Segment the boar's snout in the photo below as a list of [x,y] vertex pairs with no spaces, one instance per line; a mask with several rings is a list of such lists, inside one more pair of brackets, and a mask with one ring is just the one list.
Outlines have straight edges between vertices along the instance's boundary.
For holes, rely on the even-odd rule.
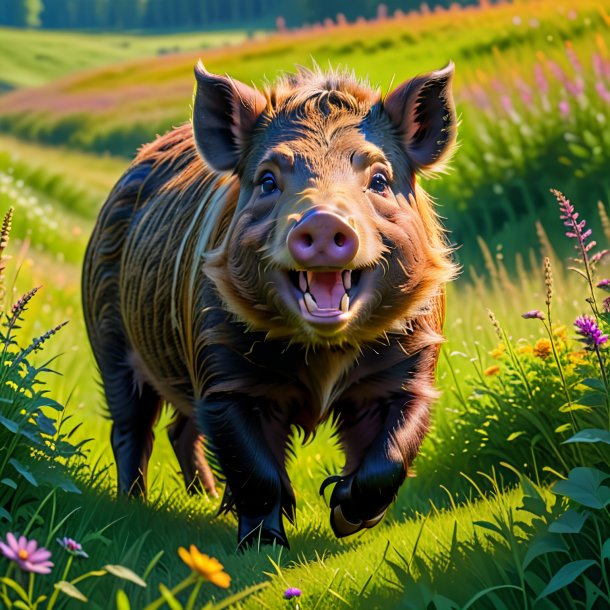
[[327,211],[313,210],[304,215],[301,219],[290,231],[287,238],[287,246],[290,253],[298,265],[305,268],[328,267],[344,268],[353,260],[358,251],[359,239],[355,230],[338,215]]

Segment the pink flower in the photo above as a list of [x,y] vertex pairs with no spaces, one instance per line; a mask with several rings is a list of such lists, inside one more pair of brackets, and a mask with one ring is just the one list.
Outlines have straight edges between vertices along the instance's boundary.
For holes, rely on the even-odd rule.
[[528,319],[537,319],[544,320],[545,318],[544,314],[539,310],[532,310],[525,313],[521,314],[523,318]]
[[559,110],[560,114],[564,117],[568,116],[570,113],[570,106],[568,102],[564,100],[563,100],[559,102]]
[[82,549],[82,545],[74,540],[68,537],[58,538],[56,540],[59,545],[67,551],[71,555],[83,558],[88,558],[88,554]]
[[13,534],[9,532],[6,539],[7,543],[0,542],[0,551],[6,557],[17,564],[19,568],[27,572],[43,574],[49,574],[54,564],[49,560],[52,553],[43,547],[39,548],[36,540],[27,540],[25,536],[20,536],[18,541]]

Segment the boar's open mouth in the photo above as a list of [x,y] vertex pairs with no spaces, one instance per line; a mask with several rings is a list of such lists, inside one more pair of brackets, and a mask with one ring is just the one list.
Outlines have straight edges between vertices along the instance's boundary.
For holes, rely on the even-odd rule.
[[301,313],[305,319],[311,322],[321,324],[343,322],[349,318],[351,307],[358,295],[362,270],[346,270],[314,271],[288,271],[288,276],[293,286],[296,290],[295,294]]

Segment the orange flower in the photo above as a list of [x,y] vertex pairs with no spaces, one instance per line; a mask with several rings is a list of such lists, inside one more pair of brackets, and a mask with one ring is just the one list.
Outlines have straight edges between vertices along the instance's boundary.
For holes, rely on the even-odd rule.
[[225,572],[222,564],[216,559],[200,552],[195,545],[191,545],[188,551],[183,547],[178,548],[178,553],[183,562],[194,572],[215,585],[222,588],[229,588],[231,580],[230,575]]
[[527,355],[532,353],[532,346],[530,345],[525,344],[518,347],[517,346],[516,352],[521,355]]
[[534,356],[544,360],[549,357],[552,353],[552,346],[550,340],[546,339],[539,339],[535,344],[533,348],[533,352]]
[[500,372],[500,366],[498,365],[493,365],[484,370],[484,375],[487,376],[492,376]]
[[505,347],[504,343],[499,343],[496,348],[491,351],[490,354],[492,358],[497,359],[501,357],[505,352]]

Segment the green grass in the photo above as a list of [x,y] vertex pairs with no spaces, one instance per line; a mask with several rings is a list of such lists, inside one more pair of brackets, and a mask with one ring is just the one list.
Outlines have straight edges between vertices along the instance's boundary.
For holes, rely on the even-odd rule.
[[70,73],[82,71],[116,62],[137,58],[189,52],[204,52],[211,48],[236,44],[246,39],[247,33],[243,31],[204,32],[154,35],[118,34],[100,34],[13,29],[0,27],[0,91],[14,88],[39,86]]
[[[524,356],[531,380],[537,382],[537,404],[529,403],[505,355],[492,354],[499,341],[485,311],[491,308],[515,347],[533,344],[546,335],[538,321],[521,319],[520,313],[543,306],[546,295],[540,255],[550,256],[554,273],[553,318],[567,325],[586,308],[582,278],[562,270],[564,255],[552,250],[563,229],[552,197],[540,191],[536,199],[543,203],[521,221],[511,218],[503,238],[519,251],[519,259],[489,245],[495,226],[482,227],[479,260],[448,288],[446,342],[438,369],[438,384],[443,393],[434,408],[432,427],[415,464],[415,477],[407,480],[386,519],[376,528],[348,540],[336,540],[330,531],[328,507],[317,491],[323,478],[341,469],[342,458],[326,426],[308,446],[298,445],[289,469],[297,497],[297,524],[287,528],[291,551],[265,547],[236,554],[236,523],[232,516],[215,517],[219,500],[187,497],[165,431],[170,415],[166,411],[159,423],[149,474],[149,504],[114,499],[115,474],[110,443],[110,427],[85,331],[80,306],[80,262],[98,207],[128,162],[124,159],[29,143],[0,135],[0,210],[15,206],[14,230],[9,250],[13,257],[7,270],[8,306],[32,286],[44,285],[32,303],[19,333],[23,344],[67,319],[71,322],[53,337],[34,361],[39,364],[53,358],[51,367],[63,374],[43,377],[52,397],[67,406],[66,430],[75,427],[73,442],[90,439],[86,461],[76,464],[84,494],[76,496],[59,492],[49,498],[28,533],[50,547],[57,565],[52,576],[58,581],[66,559],[53,537],[67,535],[82,541],[91,559],[73,564],[71,576],[112,563],[127,565],[141,575],[150,567],[146,590],[106,576],[78,585],[91,599],[84,608],[114,609],[117,590],[125,589],[135,609],[158,597],[161,582],[171,588],[189,574],[175,550],[191,543],[220,560],[234,579],[228,594],[205,583],[199,597],[200,604],[268,580],[268,587],[234,606],[241,608],[294,608],[281,595],[288,585],[302,588],[301,608],[451,608],[437,599],[434,606],[422,600],[436,593],[451,597],[461,607],[489,587],[515,585],[527,543],[531,515],[517,510],[522,501],[514,473],[500,463],[540,477],[544,485],[573,466],[579,451],[558,444],[569,435],[570,413],[564,410],[553,361]],[[462,67],[458,83],[490,73],[492,64],[507,66],[513,57],[527,68],[526,50],[544,42],[550,30],[560,39],[569,37],[584,49],[592,48],[584,21],[588,15],[597,32],[604,20],[593,4],[583,3],[576,24],[544,4],[548,24],[507,36],[506,22],[517,10],[525,22],[538,12],[533,6],[502,7],[486,15],[485,26],[471,34],[478,12],[422,18],[397,33],[395,23],[380,24],[373,29],[349,29],[274,39],[231,50],[210,52],[210,66],[249,81],[299,58],[308,63],[307,52],[341,59],[380,80],[396,69],[396,57],[403,58],[406,74],[443,63],[442,56],[452,53]],[[127,64],[152,92],[159,75],[169,114],[158,123],[175,119],[189,99],[192,55]],[[118,86],[122,89],[128,76],[122,63],[51,85],[47,91],[73,90],[81,96]],[[544,453],[534,468],[526,455],[538,440],[533,432],[514,437],[533,416],[535,422],[550,426],[552,441],[570,463],[562,465]],[[601,232],[602,219],[593,218],[599,184],[581,178],[583,192],[574,197],[602,245],[610,236]],[[489,593],[469,608],[524,608],[522,594],[511,588]],[[544,234],[535,242],[521,238],[541,215],[553,246]],[[524,523],[508,525],[508,540],[474,522],[510,524],[512,518]],[[575,412],[576,423],[596,421],[601,411],[585,407]],[[119,133],[132,117],[130,110],[101,128]],[[556,184],[554,170],[547,164],[538,179],[545,189]],[[146,137],[152,104],[144,101],[141,137]],[[48,492],[42,489],[22,511],[31,514]],[[575,608],[568,594],[558,606],[537,604],[535,609]],[[477,127],[463,115],[463,138],[471,137]],[[546,560],[538,578],[548,581],[555,565]],[[491,364],[502,367],[497,377],[483,374]],[[505,186],[508,179],[494,168],[494,180]],[[23,120],[35,125],[41,118],[29,113]],[[0,520],[0,537],[13,527]],[[68,519],[54,535],[51,531],[63,517]],[[584,369],[570,372],[575,385]],[[80,604],[60,598],[69,610]],[[551,503],[551,493],[543,487],[544,498]],[[533,152],[529,161],[534,165],[540,160]],[[37,577],[37,589],[49,582]],[[608,268],[601,267],[600,277],[608,276]]]

